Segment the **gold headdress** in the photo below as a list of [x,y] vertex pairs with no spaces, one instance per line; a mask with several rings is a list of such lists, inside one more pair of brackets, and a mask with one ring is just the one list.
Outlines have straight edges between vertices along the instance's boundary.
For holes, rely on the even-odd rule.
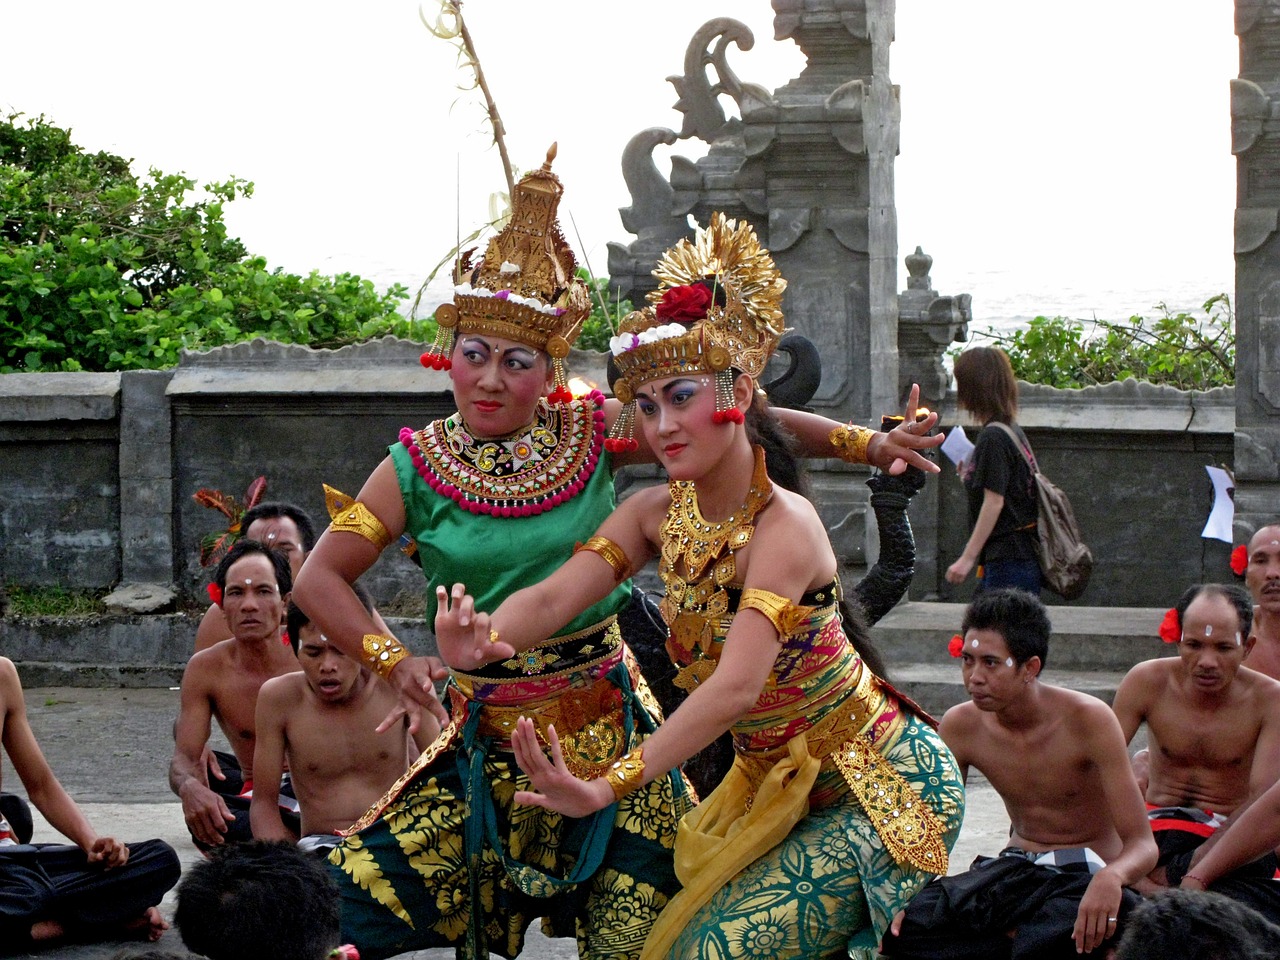
[[733,403],[733,370],[740,370],[758,380],[785,330],[780,303],[787,284],[749,223],[729,219],[716,212],[706,228],[699,227],[692,241],[683,240],[665,253],[653,273],[661,285],[648,295],[650,305],[625,317],[610,345],[619,376],[614,385],[615,396],[626,405],[605,445],[611,450],[635,449],[635,441],[630,437],[634,416],[632,406],[638,388],[651,380],[683,374],[713,374],[716,379],[716,422],[741,422],[742,416]]
[[540,170],[525,175],[515,187],[510,220],[489,243],[481,263],[473,265],[469,251],[461,255],[454,268],[455,302],[441,305],[435,313],[438,326],[436,340],[422,358],[424,366],[448,370],[455,332],[478,333],[515,340],[548,353],[554,362],[555,386],[551,401],[569,401],[563,363],[589,312],[589,295],[585,283],[576,277],[576,261],[560,230],[556,215],[564,185],[550,170],[557,151],[553,143]]

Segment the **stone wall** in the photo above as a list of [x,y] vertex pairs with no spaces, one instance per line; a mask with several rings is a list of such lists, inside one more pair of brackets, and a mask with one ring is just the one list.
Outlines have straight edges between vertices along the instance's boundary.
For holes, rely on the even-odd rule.
[[[172,585],[187,599],[198,600],[209,574],[197,562],[199,538],[220,528],[221,515],[194,503],[192,493],[205,486],[238,496],[256,475],[268,477],[267,498],[293,500],[325,523],[321,481],[354,495],[404,425],[420,425],[453,409],[447,375],[420,367],[417,344],[388,340],[333,352],[255,342],[190,356],[174,371],[116,374],[11,374],[0,377],[0,579],[11,584],[106,588],[123,581]],[[1093,584],[1077,603],[1107,606],[1165,605],[1190,581],[1227,579],[1229,545],[1199,538],[1209,508],[1210,488],[1204,465],[1232,464],[1234,398],[1230,389],[1197,394],[1129,382],[1079,392],[1024,386],[1022,420],[1046,473],[1067,490],[1099,563]],[[946,586],[941,575],[960,550],[968,531],[965,502],[953,469],[947,463],[911,506],[920,555],[912,596],[959,600],[969,593]],[[813,464],[819,510],[854,575],[877,553],[875,531],[866,529],[867,470],[838,463]],[[422,577],[412,562],[389,550],[367,577],[379,604],[390,604],[400,592],[421,595]],[[597,383],[605,380],[601,355],[574,354],[572,370]],[[624,482],[655,482],[659,472],[650,469]],[[944,423],[957,422],[953,399],[943,406]]]

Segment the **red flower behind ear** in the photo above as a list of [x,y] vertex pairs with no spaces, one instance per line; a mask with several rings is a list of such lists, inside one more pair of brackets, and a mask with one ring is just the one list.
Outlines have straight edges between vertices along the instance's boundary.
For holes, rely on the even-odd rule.
[[215,583],[211,583],[207,585],[207,593],[212,603],[221,606],[223,597],[221,588]]
[[1243,576],[1246,570],[1248,563],[1247,547],[1243,544],[1235,547],[1232,552],[1230,558],[1230,566],[1233,572],[1238,576]]
[[948,644],[948,651],[951,657],[958,658],[961,656],[963,648],[963,637],[957,633],[950,640]]
[[712,292],[703,284],[689,285],[669,288],[655,307],[655,316],[659,319],[687,324],[699,320],[705,319],[709,307],[712,301]]
[[1177,643],[1181,640],[1182,630],[1176,609],[1168,609],[1160,625],[1158,632],[1159,637],[1166,643]]

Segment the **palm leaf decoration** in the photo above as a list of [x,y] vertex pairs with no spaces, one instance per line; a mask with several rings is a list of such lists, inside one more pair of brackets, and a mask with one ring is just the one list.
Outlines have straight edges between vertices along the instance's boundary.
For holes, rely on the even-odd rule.
[[193,493],[193,499],[202,506],[219,511],[227,517],[229,524],[226,530],[205,535],[200,541],[199,556],[201,567],[207,567],[218,562],[242,534],[241,523],[244,514],[258,504],[266,490],[267,484],[265,476],[259,476],[251,482],[241,500],[213,488],[202,488]]

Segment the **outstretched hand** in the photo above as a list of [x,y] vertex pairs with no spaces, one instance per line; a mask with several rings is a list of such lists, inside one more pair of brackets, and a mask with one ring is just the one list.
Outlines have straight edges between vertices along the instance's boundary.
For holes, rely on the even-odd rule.
[[448,593],[443,585],[436,587],[437,609],[434,625],[438,649],[445,662],[452,668],[465,671],[515,656],[516,650],[508,643],[494,638],[488,613],[474,611],[474,598],[466,593],[464,584],[456,583]]
[[614,801],[613,791],[604,777],[588,781],[579,780],[568,770],[564,761],[559,738],[553,726],[548,726],[548,742],[552,755],[550,760],[544,755],[533,721],[527,717],[517,719],[516,729],[512,739],[513,751],[520,767],[529,778],[533,791],[517,791],[514,797],[516,803],[538,806],[572,817],[584,817],[604,808]]
[[869,443],[867,453],[872,464],[892,475],[902,474],[908,467],[913,466],[929,473],[938,473],[940,469],[938,465],[925,457],[919,452],[941,445],[946,437],[941,435],[931,436],[930,432],[937,423],[938,417],[936,411],[931,411],[921,422],[916,420],[919,403],[919,385],[913,383],[904,412],[903,422],[887,433],[879,434]]
[[436,684],[449,676],[449,669],[439,657],[413,656],[400,660],[393,668],[388,680],[397,693],[399,702],[377,727],[375,732],[382,733],[408,718],[408,731],[410,735],[416,734],[422,724],[422,713],[425,708],[443,727],[449,723],[449,716],[439,698]]

